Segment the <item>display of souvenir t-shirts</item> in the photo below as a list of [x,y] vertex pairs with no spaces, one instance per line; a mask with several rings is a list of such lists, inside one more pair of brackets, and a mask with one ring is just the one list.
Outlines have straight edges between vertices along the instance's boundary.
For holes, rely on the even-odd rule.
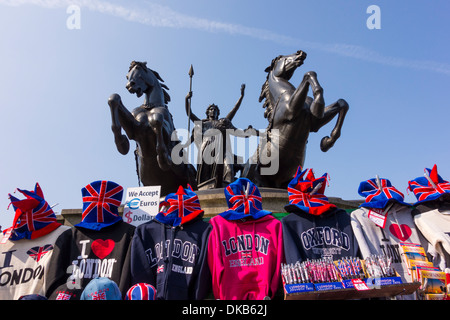
[[0,242],[0,249],[2,254],[0,272],[0,300],[16,300],[21,298],[26,299],[36,296],[44,297],[48,278],[47,274],[51,257],[54,253],[55,241],[61,233],[70,228],[57,222],[56,216],[52,209],[45,199],[42,190],[37,182],[34,191],[16,189],[27,198],[20,200],[10,194],[11,203],[15,210],[15,215],[12,226],[3,231]]

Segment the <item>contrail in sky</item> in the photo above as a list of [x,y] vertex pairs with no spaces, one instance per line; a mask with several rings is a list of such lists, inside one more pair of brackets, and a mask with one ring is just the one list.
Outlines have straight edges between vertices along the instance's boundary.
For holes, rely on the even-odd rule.
[[430,71],[450,75],[450,64],[431,61],[418,60],[390,57],[357,45],[343,44],[325,44],[318,42],[305,41],[266,30],[242,25],[215,21],[208,19],[191,16],[176,11],[167,6],[146,2],[146,8],[134,6],[124,1],[123,5],[106,1],[93,0],[0,0],[0,4],[12,6],[29,5],[34,5],[49,9],[67,7],[74,4],[82,8],[86,8],[92,11],[117,17],[129,21],[155,27],[177,28],[184,29],[188,28],[207,32],[246,36],[253,38],[296,47],[302,46],[360,60],[384,65]]

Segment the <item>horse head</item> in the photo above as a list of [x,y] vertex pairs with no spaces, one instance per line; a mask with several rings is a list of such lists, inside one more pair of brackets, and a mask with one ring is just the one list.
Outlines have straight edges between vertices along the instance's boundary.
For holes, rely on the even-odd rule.
[[[148,68],[145,62],[132,61],[130,65],[129,71],[126,77],[128,81],[126,85],[126,89],[132,94],[136,94],[140,98],[144,93],[146,96],[146,100],[145,104],[151,103],[155,104],[164,105],[170,101],[170,97],[165,89],[169,90],[166,85],[162,84],[163,80],[157,72]],[[152,96],[152,101],[150,101],[150,96]]]
[[295,53],[290,55],[281,55],[273,59],[270,65],[264,71],[268,73],[266,80],[262,86],[259,102],[265,101],[263,105],[265,109],[264,115],[269,121],[269,127],[271,127],[274,114],[274,110],[279,100],[280,95],[285,94],[288,92],[293,92],[295,88],[289,83],[289,81],[298,67],[302,65],[307,56],[305,52],[300,50]]
[[287,81],[291,78],[296,69],[303,64],[303,62],[306,58],[306,53],[300,50],[295,53],[290,55],[281,55],[272,60],[271,65],[265,69],[266,72],[271,73],[277,78],[281,78]]

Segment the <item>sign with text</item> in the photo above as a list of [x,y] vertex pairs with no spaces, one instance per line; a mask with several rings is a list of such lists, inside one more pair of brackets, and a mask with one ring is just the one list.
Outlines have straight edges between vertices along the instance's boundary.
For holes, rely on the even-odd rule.
[[123,220],[128,223],[137,226],[148,221],[152,220],[155,215],[159,212],[160,192],[161,186],[147,186],[145,187],[141,187],[127,188],[126,199],[123,215]]

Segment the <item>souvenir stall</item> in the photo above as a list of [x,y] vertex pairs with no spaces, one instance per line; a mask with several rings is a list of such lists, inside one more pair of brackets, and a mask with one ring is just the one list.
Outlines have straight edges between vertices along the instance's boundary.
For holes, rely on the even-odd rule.
[[[403,281],[394,267],[392,259],[387,250],[374,250],[370,252],[371,248],[375,248],[378,238],[368,231],[356,228],[360,222],[357,217],[362,214],[362,208],[351,214],[330,203],[324,193],[328,175],[326,174],[319,178],[315,178],[313,171],[307,169],[302,172],[300,167],[296,175],[288,186],[289,204],[284,207],[290,214],[282,219],[283,227],[283,234],[286,262],[282,268],[284,295],[287,300],[349,299],[378,298],[390,298],[395,296],[412,294],[421,284]],[[367,184],[375,189],[374,194],[380,193],[384,188],[379,188],[371,182]],[[381,202],[376,205],[384,209],[385,203]],[[375,227],[369,224],[370,220],[364,226]],[[369,197],[375,202],[379,198]],[[383,238],[381,229],[379,239]],[[386,187],[387,181],[382,180]]]
[[409,188],[418,199],[415,204],[405,203],[403,194],[387,179],[376,177],[361,182],[357,191],[364,199],[358,208],[345,210],[330,202],[324,191],[328,182],[328,173],[316,178],[312,169],[298,169],[287,188],[288,202],[284,205],[285,213],[274,213],[263,208],[263,198],[257,186],[248,178],[239,178],[223,189],[227,209],[211,217],[205,217],[198,196],[189,185],[167,195],[160,204],[160,210],[153,219],[136,227],[124,221],[118,211],[124,190],[119,184],[105,180],[93,182],[82,188],[83,209],[81,222],[71,227],[59,225],[38,184],[34,191],[19,190],[27,199],[19,200],[10,195],[16,214],[13,226],[5,230],[1,245],[5,256],[1,279],[6,284],[0,288],[1,299],[26,299],[77,300],[114,299],[131,300],[261,300],[265,299],[306,300],[380,299],[437,300],[447,299],[449,258],[450,207],[448,182],[438,175],[436,166],[425,170],[425,176],[409,181]]

